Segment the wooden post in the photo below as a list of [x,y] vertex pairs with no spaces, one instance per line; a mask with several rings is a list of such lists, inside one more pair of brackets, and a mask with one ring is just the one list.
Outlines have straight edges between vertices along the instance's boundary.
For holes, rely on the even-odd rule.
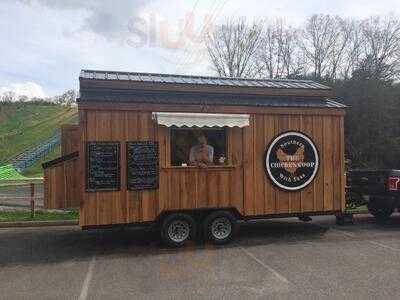
[[35,197],[34,199],[35,189],[34,184],[32,181],[30,184],[30,198],[31,214],[31,219],[34,219],[35,215]]

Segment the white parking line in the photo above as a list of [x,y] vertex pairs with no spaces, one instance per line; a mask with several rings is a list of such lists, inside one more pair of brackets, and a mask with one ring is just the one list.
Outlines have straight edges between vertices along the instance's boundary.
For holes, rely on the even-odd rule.
[[353,238],[357,236],[353,234],[345,231],[331,228],[322,226],[321,225],[317,225],[319,226],[329,230],[330,231],[339,233],[345,235],[345,236]]
[[287,278],[282,275],[279,273],[274,269],[259,259],[246,249],[238,245],[237,245],[242,251],[255,261],[266,269],[273,274],[280,280],[286,284],[288,284],[290,283]]
[[[374,241],[366,240],[364,241],[373,245],[393,251],[398,252],[400,252],[400,249],[392,247],[392,246],[387,245]],[[346,232],[342,230],[334,229],[330,228],[328,229],[334,232],[337,232],[352,238],[356,237],[356,235],[351,233]]]
[[78,299],[81,300],[85,300],[87,299],[90,283],[93,275],[94,265],[95,267],[96,256],[94,255],[89,263],[88,270],[84,281],[82,286],[80,295]]
[[379,246],[383,248],[397,252],[399,252],[400,250],[400,249],[389,246],[378,242],[372,241],[368,241],[369,243]]

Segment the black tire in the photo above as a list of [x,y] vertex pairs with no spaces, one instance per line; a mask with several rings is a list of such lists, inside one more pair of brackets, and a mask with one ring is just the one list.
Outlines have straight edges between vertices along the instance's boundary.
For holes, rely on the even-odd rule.
[[234,237],[236,233],[237,227],[237,221],[234,215],[228,211],[224,211],[216,211],[209,214],[206,218],[204,222],[203,228],[206,239],[211,242],[218,245],[225,244],[231,241]]
[[377,220],[383,221],[388,219],[394,211],[394,209],[393,208],[388,206],[380,205],[373,201],[373,202],[368,203],[368,205],[367,205],[369,213],[373,215]]
[[190,215],[182,213],[174,213],[165,217],[161,225],[160,229],[161,237],[164,243],[169,246],[174,247],[179,247],[183,246],[186,242],[196,236],[196,224],[194,220]]

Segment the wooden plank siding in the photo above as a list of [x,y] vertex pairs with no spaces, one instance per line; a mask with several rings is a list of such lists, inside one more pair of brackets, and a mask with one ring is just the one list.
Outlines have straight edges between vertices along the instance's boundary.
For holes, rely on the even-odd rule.
[[66,155],[74,152],[79,151],[80,138],[79,125],[66,124],[61,126],[61,156],[65,156]]
[[[248,145],[254,140],[255,153],[250,156],[257,159],[251,159],[253,165],[249,165],[245,175],[249,176],[253,172],[254,176],[248,180],[244,179],[246,192],[244,196],[244,203],[249,209],[245,211],[246,215],[284,214],[310,212],[339,211],[344,209],[343,192],[344,176],[343,157],[343,117],[338,116],[280,115],[259,114],[255,116],[256,120],[253,130],[248,132],[253,132],[253,136],[245,138]],[[274,186],[265,173],[263,157],[265,150],[271,141],[276,135],[289,130],[300,131],[304,133],[314,141],[319,152],[320,162],[320,167],[314,181],[305,188],[299,191],[284,191]],[[252,210],[254,202],[256,208]]]
[[58,209],[79,207],[80,201],[80,186],[77,174],[77,170],[79,166],[79,161],[78,157],[73,159],[64,161],[50,167],[44,169],[44,207],[48,209]]
[[[298,114],[252,113],[249,126],[242,128],[228,128],[228,166],[212,167],[204,169],[193,167],[170,167],[170,142],[169,129],[163,126],[158,126],[152,119],[151,110],[139,110],[101,109],[84,107],[80,108],[81,144],[80,151],[81,177],[81,182],[85,180],[85,141],[120,141],[121,191],[105,192],[85,192],[82,187],[81,217],[80,222],[82,226],[128,223],[151,221],[164,211],[182,209],[226,207],[234,207],[244,216],[254,216],[297,213],[316,213],[332,211],[340,211],[344,209],[344,156],[343,115],[337,113],[327,114],[303,114],[301,109]],[[315,179],[310,185],[299,191],[290,192],[279,189],[266,176],[264,165],[264,151],[275,135],[289,130],[301,131],[310,137],[316,145],[320,155],[320,167]],[[126,187],[126,141],[149,140],[158,141],[160,174],[159,190],[128,191]]]

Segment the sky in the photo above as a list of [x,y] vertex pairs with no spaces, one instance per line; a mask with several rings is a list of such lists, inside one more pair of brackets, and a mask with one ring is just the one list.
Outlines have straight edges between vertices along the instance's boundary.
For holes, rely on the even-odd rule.
[[104,0],[0,0],[0,94],[10,91],[31,97],[47,97],[57,95],[69,89],[79,90],[78,80],[80,69],[91,69],[144,72],[207,75],[212,74],[200,33],[212,29],[213,25],[220,23],[229,18],[245,17],[248,21],[264,19],[283,18],[288,24],[300,25],[312,14],[330,14],[344,17],[363,18],[373,15],[400,14],[400,0],[301,0],[281,0],[277,1],[243,0]]

